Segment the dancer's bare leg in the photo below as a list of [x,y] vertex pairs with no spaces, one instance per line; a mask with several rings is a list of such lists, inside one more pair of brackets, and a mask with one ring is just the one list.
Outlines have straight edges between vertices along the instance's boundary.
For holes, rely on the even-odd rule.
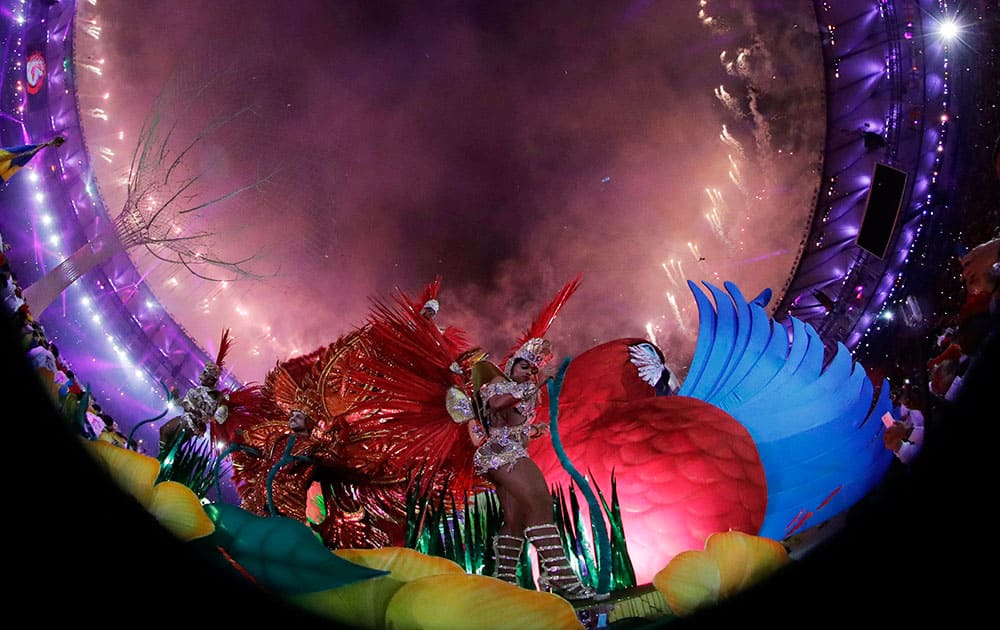
[[[534,545],[538,555],[541,574],[539,581],[541,585],[570,600],[585,600],[594,598],[594,592],[580,583],[566,557],[558,530],[554,524],[552,499],[543,475],[537,465],[529,458],[517,460],[512,470],[503,469],[492,471],[489,476],[499,490],[503,489],[505,495],[500,495],[502,511],[506,509],[504,502],[516,505],[523,515],[521,521],[525,526],[524,533]],[[504,515],[506,526],[506,511]]]
[[[531,459],[523,458],[516,461],[512,469],[508,470],[504,467],[489,472],[489,476],[496,486],[504,516],[505,526],[510,521],[517,519],[517,523],[510,522],[510,526],[519,526],[521,531],[511,531],[512,534],[520,534],[524,527],[544,523],[551,523],[553,519],[552,500],[545,479],[537,465]],[[508,518],[508,507],[512,510]]]
[[501,510],[502,523],[493,541],[494,556],[496,561],[495,577],[514,584],[518,584],[517,569],[521,558],[524,542],[525,517],[526,513],[523,507],[524,498],[519,498],[518,494],[510,489],[504,482],[506,478],[501,470],[499,476],[492,474],[498,471],[493,471],[490,476],[494,483]]

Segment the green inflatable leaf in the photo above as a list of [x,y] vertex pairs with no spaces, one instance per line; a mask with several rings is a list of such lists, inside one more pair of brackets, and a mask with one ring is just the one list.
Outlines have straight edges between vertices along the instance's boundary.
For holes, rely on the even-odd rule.
[[311,529],[302,522],[283,516],[260,517],[235,506],[224,504],[205,505],[205,510],[217,529],[207,541],[221,548],[252,577],[259,586],[282,596],[303,594],[332,589],[388,574],[388,572],[369,568],[345,560],[335,555],[321,543]]

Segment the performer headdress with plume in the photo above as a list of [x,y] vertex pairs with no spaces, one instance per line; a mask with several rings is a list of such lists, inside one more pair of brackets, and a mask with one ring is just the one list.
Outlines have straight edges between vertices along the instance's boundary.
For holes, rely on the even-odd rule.
[[543,337],[534,337],[529,339],[519,348],[514,353],[506,364],[504,372],[509,378],[512,373],[513,367],[517,360],[524,360],[531,364],[537,368],[541,368],[550,361],[552,357],[551,342]]
[[440,287],[443,278],[439,275],[426,285],[417,300],[407,300],[415,311],[420,312],[427,308],[431,313],[431,317],[437,314],[440,308],[440,304],[437,298]]
[[580,283],[581,275],[564,285],[551,302],[543,309],[518,341],[514,349],[509,352],[502,362],[503,373],[509,377],[516,359],[523,359],[540,368],[550,361],[552,357],[551,343],[544,336],[555,319],[558,313],[571,296],[575,293]]
[[214,388],[217,384],[223,368],[225,359],[232,345],[232,339],[230,333],[230,329],[226,328],[223,332],[218,352],[215,361],[206,363],[201,373],[201,382],[206,385]]

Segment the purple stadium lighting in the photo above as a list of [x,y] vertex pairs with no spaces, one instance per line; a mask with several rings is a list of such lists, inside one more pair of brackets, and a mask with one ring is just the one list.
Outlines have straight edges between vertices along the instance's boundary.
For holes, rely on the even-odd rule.
[[[3,12],[12,17],[3,58],[3,81],[0,106],[0,136],[4,146],[45,141],[58,134],[67,138],[58,153],[40,154],[3,189],[0,231],[12,247],[7,256],[21,286],[26,288],[94,236],[110,216],[94,184],[89,155],[82,128],[72,72],[65,72],[64,61],[72,61],[75,2],[3,1]],[[112,415],[126,434],[139,421],[158,415],[166,406],[166,388],[174,387],[183,392],[194,384],[202,366],[210,357],[179,325],[167,316],[126,255],[118,254],[110,262],[78,279],[42,314],[34,313],[68,365],[106,411]],[[30,95],[23,89],[25,55],[40,52],[45,56],[45,73],[41,91]],[[135,437],[155,445],[156,428],[149,424]]]
[[[855,350],[879,314],[892,305],[894,294],[903,280],[908,253],[920,233],[920,225],[934,208],[933,190],[949,149],[943,139],[948,119],[946,46],[927,45],[924,35],[927,12],[918,15],[911,3],[884,1],[874,6],[867,2],[815,3],[819,22],[828,26],[823,49],[827,70],[828,130],[826,157],[816,213],[812,231],[801,252],[798,270],[785,289],[775,315],[792,315],[814,325],[828,346],[840,342]],[[843,239],[844,234],[857,234],[864,216],[866,194],[875,162],[882,162],[907,173],[910,190],[905,192],[885,259],[880,259],[859,248],[853,239]],[[860,140],[862,130],[876,132],[884,138],[885,146],[869,151]],[[834,191],[845,181],[864,188],[846,196]],[[818,290],[835,302],[830,311],[815,297]],[[858,141],[846,141],[843,130],[858,129]],[[856,300],[852,289],[860,285],[873,287]],[[857,81],[874,73],[877,66],[880,73],[876,81]],[[947,4],[939,1],[937,14],[947,15]]]

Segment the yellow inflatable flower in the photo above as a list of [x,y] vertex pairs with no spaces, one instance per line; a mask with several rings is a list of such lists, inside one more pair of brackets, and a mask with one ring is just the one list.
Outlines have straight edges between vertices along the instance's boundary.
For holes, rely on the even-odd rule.
[[450,560],[424,554],[408,548],[388,547],[379,549],[349,549],[333,551],[336,555],[353,563],[380,570],[389,571],[387,575],[324,591],[289,597],[294,603],[334,621],[372,630],[436,629],[482,627],[520,629],[526,628],[577,629],[582,628],[570,603],[551,594],[524,589],[491,577],[466,574],[461,566]]
[[214,525],[205,512],[197,495],[191,489],[175,481],[155,482],[161,466],[157,459],[119,447],[110,442],[83,440],[85,447],[118,485],[129,494],[158,520],[160,524],[180,539],[186,541],[208,536],[214,532]]
[[389,630],[464,630],[468,628],[490,628],[496,630],[521,630],[531,628],[543,628],[547,630],[583,630],[583,626],[569,602],[553,594],[522,588],[492,577],[477,575],[450,573],[425,577],[404,584],[391,599],[385,613],[385,627]]
[[680,616],[688,614],[698,609],[715,604],[738,592],[759,582],[786,564],[789,560],[786,548],[775,540],[751,535],[736,531],[714,533],[707,538],[704,551],[685,551],[675,556],[653,579],[653,584],[663,595],[673,613]]
[[450,573],[464,574],[464,570],[456,563],[448,559],[427,555],[405,547],[385,547],[377,549],[343,549],[332,551],[335,555],[347,561],[373,569],[387,571],[391,574],[328,590],[290,597],[293,602],[311,611],[339,622],[348,623],[360,628],[381,629],[385,627],[384,621],[386,607],[399,588],[409,581],[426,576]]

